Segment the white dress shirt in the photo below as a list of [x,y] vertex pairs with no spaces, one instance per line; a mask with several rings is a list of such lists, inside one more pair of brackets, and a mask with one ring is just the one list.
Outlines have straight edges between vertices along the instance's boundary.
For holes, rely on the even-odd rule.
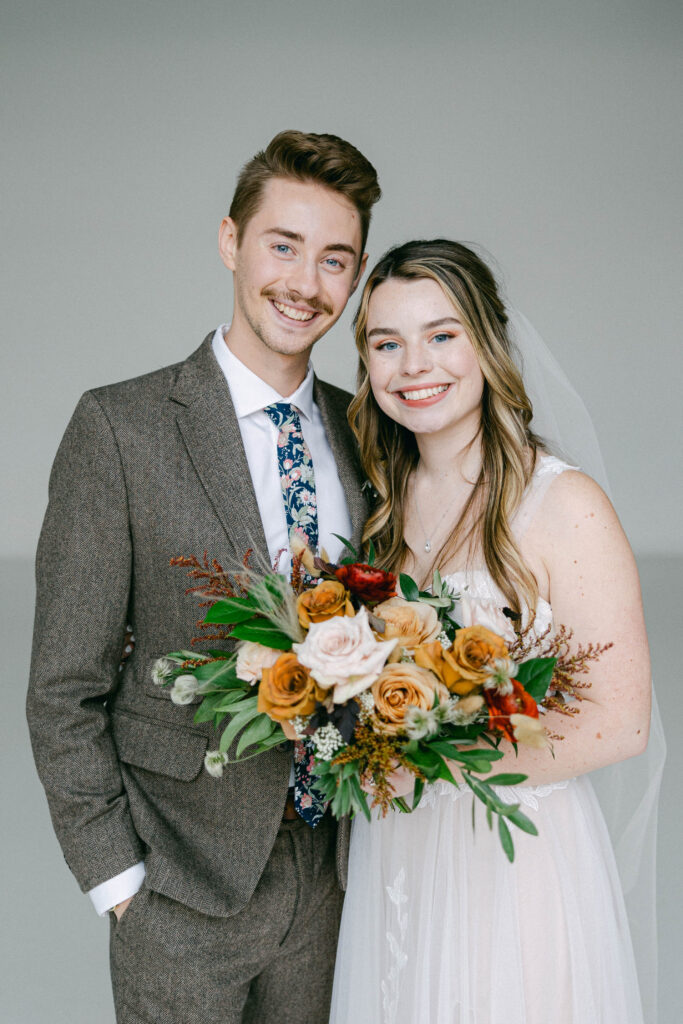
[[[318,407],[313,398],[313,369],[310,363],[304,381],[291,396],[282,396],[243,364],[229,349],[224,337],[228,327],[224,324],[216,330],[212,342],[213,352],[225,377],[237,418],[272,565],[281,552],[277,569],[285,574],[292,563],[277,458],[277,429],[264,408],[278,402],[287,402],[299,409],[302,432],[312,458],[317,496],[319,545],[333,562],[341,555],[342,545],[333,534],[349,538],[352,527],[343,489]],[[89,894],[98,913],[103,916],[116,905],[133,896],[140,888],[145,876],[144,862],[140,862],[90,890]]]

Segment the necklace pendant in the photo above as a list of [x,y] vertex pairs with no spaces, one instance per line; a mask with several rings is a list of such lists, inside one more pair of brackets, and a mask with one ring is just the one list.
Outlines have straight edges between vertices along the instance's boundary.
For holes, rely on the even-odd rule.
[[428,554],[431,550],[431,542],[430,540],[426,540],[424,545],[424,549]]

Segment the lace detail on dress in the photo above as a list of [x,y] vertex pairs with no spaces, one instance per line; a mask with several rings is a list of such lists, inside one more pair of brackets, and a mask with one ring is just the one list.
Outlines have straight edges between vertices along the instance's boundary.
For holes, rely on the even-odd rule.
[[408,958],[405,946],[405,942],[408,924],[408,913],[404,906],[408,901],[408,897],[404,890],[405,884],[405,869],[401,868],[392,885],[387,885],[385,889],[389,899],[391,917],[395,919],[395,932],[388,928],[386,935],[391,962],[386,976],[381,983],[383,1014],[383,1024],[391,1024],[395,1021],[399,1003],[399,975],[406,965]]
[[[535,786],[527,786],[493,787],[496,794],[503,802],[510,804],[517,803],[522,804],[534,810],[538,810],[539,800],[549,795],[555,790],[566,789],[571,779],[565,779],[550,784]],[[456,787],[446,781],[439,781],[433,784],[426,784],[421,800],[413,814],[426,807],[435,807],[438,800],[448,797],[455,802],[470,793],[469,789],[463,785]]]

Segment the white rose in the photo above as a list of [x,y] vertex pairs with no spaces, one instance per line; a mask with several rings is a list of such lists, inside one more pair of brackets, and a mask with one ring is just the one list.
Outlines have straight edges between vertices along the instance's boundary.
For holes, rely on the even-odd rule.
[[253,684],[260,680],[264,668],[273,666],[282,651],[272,649],[258,643],[243,640],[238,646],[237,658],[235,671],[238,678]]
[[512,643],[517,638],[510,619],[507,618],[493,600],[473,600],[463,595],[460,601],[460,624],[464,627],[479,625],[502,637],[508,643]]
[[397,643],[396,639],[385,642],[378,641],[369,624],[367,610],[363,607],[355,617],[338,616],[319,623],[312,623],[304,642],[292,646],[300,663],[308,668],[315,681],[324,689],[334,688],[333,703],[343,703],[370,686],[379,675],[389,655]]

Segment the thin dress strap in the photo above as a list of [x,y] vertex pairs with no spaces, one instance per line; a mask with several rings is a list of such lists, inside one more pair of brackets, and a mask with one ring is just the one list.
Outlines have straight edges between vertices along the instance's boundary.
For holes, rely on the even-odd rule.
[[530,526],[547,491],[555,477],[568,470],[574,470],[578,468],[563,461],[554,456],[546,454],[539,454],[534,472],[518,508],[513,517],[511,525],[517,541],[521,541]]

